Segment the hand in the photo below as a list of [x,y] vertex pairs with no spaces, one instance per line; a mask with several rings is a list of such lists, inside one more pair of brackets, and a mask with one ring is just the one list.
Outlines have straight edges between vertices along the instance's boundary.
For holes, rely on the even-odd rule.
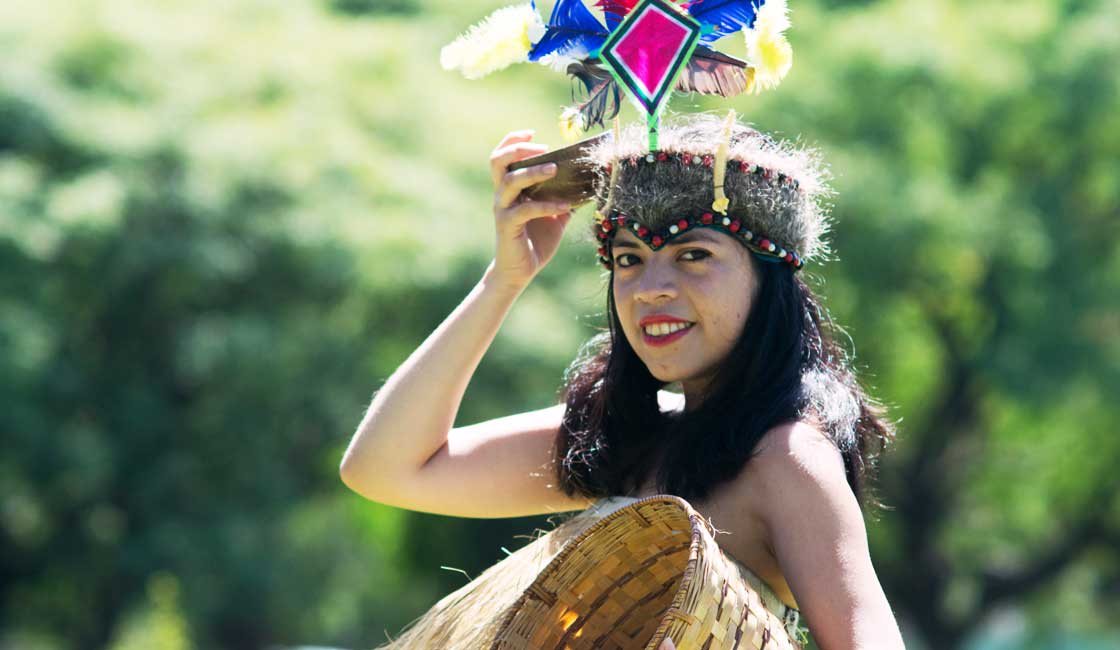
[[496,230],[496,251],[491,273],[498,280],[519,287],[525,287],[554,255],[570,217],[570,204],[565,202],[535,201],[524,198],[520,193],[523,189],[552,177],[556,172],[555,164],[540,165],[508,172],[508,165],[513,162],[544,153],[548,150],[547,145],[531,143],[532,131],[519,131],[507,134],[491,154],[490,163],[492,179],[495,187],[493,208]]
[[676,650],[675,645],[670,637],[665,637],[661,644],[659,645],[658,650]]

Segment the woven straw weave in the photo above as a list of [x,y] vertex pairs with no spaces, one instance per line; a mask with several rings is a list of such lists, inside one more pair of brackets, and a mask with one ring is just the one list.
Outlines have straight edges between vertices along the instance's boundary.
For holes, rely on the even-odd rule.
[[[506,613],[490,650],[623,650],[656,649],[667,635],[680,650],[801,649],[801,645],[791,637],[779,616],[763,604],[763,597],[737,564],[722,554],[709,523],[683,499],[662,495],[639,500],[601,519],[564,546]],[[773,592],[766,591],[773,608]]]

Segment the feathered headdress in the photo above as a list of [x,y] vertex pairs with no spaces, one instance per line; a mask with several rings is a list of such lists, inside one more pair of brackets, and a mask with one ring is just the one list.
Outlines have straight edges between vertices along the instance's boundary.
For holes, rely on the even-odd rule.
[[[656,147],[656,118],[671,90],[731,97],[746,92],[756,93],[777,85],[791,67],[792,50],[783,33],[789,26],[787,0],[696,0],[674,4],[667,0],[597,0],[594,5],[604,13],[604,25],[581,0],[557,0],[547,23],[542,22],[534,0],[527,4],[499,9],[441,50],[441,65],[446,69],[459,69],[467,78],[478,78],[516,62],[536,62],[566,72],[579,84],[573,92],[574,103],[561,114],[561,131],[571,139],[594,126],[602,126],[618,113],[623,89],[647,115],[652,129],[650,148]],[[712,46],[716,40],[743,31],[749,58],[745,61],[716,51]]]

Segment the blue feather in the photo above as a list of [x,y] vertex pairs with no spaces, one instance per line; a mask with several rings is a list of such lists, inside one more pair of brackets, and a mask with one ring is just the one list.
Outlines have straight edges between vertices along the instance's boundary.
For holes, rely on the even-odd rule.
[[604,10],[604,16],[606,19],[608,31],[612,32],[621,24],[623,17],[618,14]]
[[547,23],[545,35],[533,46],[529,53],[529,60],[535,62],[546,55],[575,46],[584,46],[588,52],[595,52],[605,41],[609,33],[592,13],[586,8],[581,0],[558,0]]
[[[602,7],[607,26],[608,32],[613,32],[621,23],[625,16],[623,13],[617,13],[608,7]],[[621,8],[617,8],[621,12]]]
[[689,7],[688,13],[703,25],[711,25],[712,31],[701,36],[699,40],[704,44],[709,44],[723,37],[753,26],[758,8],[765,4],[765,0],[754,2],[747,0],[702,0]]

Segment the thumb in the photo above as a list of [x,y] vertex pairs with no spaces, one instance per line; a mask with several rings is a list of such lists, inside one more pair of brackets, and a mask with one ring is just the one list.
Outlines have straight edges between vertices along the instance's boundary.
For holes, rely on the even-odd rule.
[[661,643],[658,648],[658,650],[676,650],[674,643],[670,637],[666,636]]

